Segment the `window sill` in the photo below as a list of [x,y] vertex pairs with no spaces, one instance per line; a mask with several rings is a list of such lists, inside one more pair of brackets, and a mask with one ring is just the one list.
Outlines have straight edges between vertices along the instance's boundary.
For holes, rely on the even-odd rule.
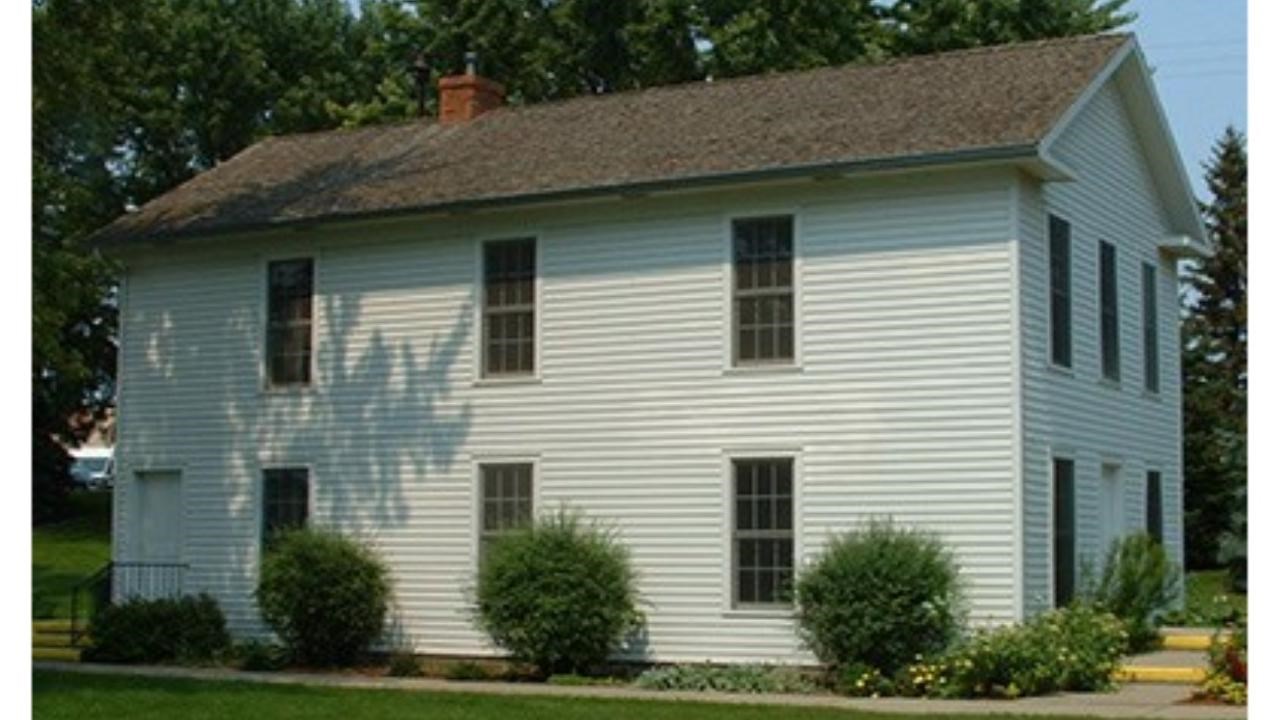
[[1152,391],[1144,388],[1141,395],[1146,399],[1153,402],[1160,402],[1164,399],[1161,393]]
[[315,383],[308,383],[306,384],[280,385],[268,385],[260,387],[260,394],[264,396],[282,397],[299,396],[304,396],[312,394],[315,390]]
[[1108,378],[1104,376],[1098,379],[1098,385],[1102,387],[1117,391],[1122,389],[1121,380]]
[[791,620],[794,616],[794,609],[790,606],[779,606],[777,607],[740,608],[732,608],[722,612],[722,617],[729,619],[754,620]]
[[726,376],[747,375],[790,374],[803,372],[803,366],[795,363],[762,363],[758,364],[736,365],[723,368],[722,374]]
[[531,375],[529,376],[497,377],[488,377],[478,379],[472,382],[473,387],[512,387],[532,385],[540,385],[542,382],[541,376]]
[[1046,365],[1047,370],[1052,374],[1067,378],[1073,378],[1076,376],[1073,368],[1060,365],[1050,361]]

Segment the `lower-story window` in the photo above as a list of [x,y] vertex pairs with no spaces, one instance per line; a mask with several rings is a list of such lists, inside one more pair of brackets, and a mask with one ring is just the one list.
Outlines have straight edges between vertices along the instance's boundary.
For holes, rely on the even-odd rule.
[[734,607],[777,606],[789,604],[794,568],[793,477],[793,460],[789,458],[733,459],[733,512],[732,563],[733,603]]
[[1054,604],[1058,607],[1067,605],[1075,595],[1076,552],[1074,463],[1071,459],[1053,458],[1053,503],[1054,507],[1053,530]]
[[282,531],[305,527],[308,521],[309,509],[309,473],[306,467],[267,468],[263,474],[262,536],[264,543],[269,543],[276,534]]
[[1147,533],[1158,543],[1163,543],[1163,524],[1162,477],[1159,471],[1147,471],[1146,503],[1146,521]]
[[533,499],[533,467],[531,463],[496,463],[480,465],[482,514],[479,552],[482,561],[495,539],[506,532],[528,526],[532,522]]

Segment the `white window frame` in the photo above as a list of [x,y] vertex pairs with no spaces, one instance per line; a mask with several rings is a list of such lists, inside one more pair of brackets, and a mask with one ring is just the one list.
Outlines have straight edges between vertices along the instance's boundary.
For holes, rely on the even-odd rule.
[[[804,281],[804,228],[802,208],[793,205],[764,208],[740,213],[727,213],[721,216],[723,294],[722,373],[728,375],[803,371],[804,366],[803,317]],[[771,361],[736,364],[734,349],[735,342],[734,303],[734,221],[769,218],[789,215],[792,220],[792,285],[793,307],[793,358],[788,361]]]
[[[472,320],[475,331],[473,370],[473,386],[505,386],[541,383],[543,368],[544,306],[543,298],[546,233],[538,228],[515,228],[508,232],[495,233],[474,237],[474,277],[472,299]],[[531,238],[535,245],[534,262],[534,322],[533,373],[487,376],[485,372],[485,342],[484,319],[485,281],[485,246],[490,243]]]
[[542,506],[542,487],[541,458],[538,453],[524,451],[498,452],[475,453],[470,459],[471,471],[470,479],[471,491],[471,521],[469,525],[469,566],[473,572],[478,572],[480,557],[481,535],[484,529],[483,520],[484,505],[483,466],[509,464],[531,464],[531,518],[534,523],[538,520]]
[[[259,265],[258,295],[261,300],[258,314],[259,322],[258,341],[262,350],[258,359],[259,387],[261,393],[269,395],[292,395],[312,392],[319,385],[318,362],[319,348],[318,343],[321,305],[318,301],[321,294],[321,254],[316,248],[299,248],[293,251],[281,250],[260,256]],[[312,261],[312,279],[310,340],[311,344],[309,378],[307,383],[275,384],[271,381],[269,348],[270,318],[270,267],[273,262],[307,259]]]
[[792,463],[792,512],[793,582],[798,580],[804,556],[803,497],[803,480],[804,476],[803,449],[795,446],[764,447],[755,446],[748,448],[723,449],[721,458],[722,488],[720,562],[722,601],[722,616],[729,618],[754,619],[790,619],[794,613],[794,604],[756,604],[740,605],[735,602],[734,549],[736,499],[734,461],[750,460],[790,459]]

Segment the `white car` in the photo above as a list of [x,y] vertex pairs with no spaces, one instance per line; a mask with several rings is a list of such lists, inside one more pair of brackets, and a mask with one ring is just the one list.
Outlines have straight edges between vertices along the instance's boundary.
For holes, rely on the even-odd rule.
[[70,472],[74,484],[87,489],[98,489],[113,487],[114,473],[113,448],[82,448],[71,451],[72,461]]

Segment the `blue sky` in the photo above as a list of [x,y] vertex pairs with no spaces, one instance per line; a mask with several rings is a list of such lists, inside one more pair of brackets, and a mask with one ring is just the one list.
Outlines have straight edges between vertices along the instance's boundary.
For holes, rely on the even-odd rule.
[[1131,0],[1127,9],[1138,14],[1137,21],[1126,29],[1135,33],[1149,64],[1155,68],[1154,80],[1194,189],[1203,199],[1206,194],[1201,164],[1210,157],[1213,144],[1229,123],[1247,131],[1246,53],[1246,0]]

